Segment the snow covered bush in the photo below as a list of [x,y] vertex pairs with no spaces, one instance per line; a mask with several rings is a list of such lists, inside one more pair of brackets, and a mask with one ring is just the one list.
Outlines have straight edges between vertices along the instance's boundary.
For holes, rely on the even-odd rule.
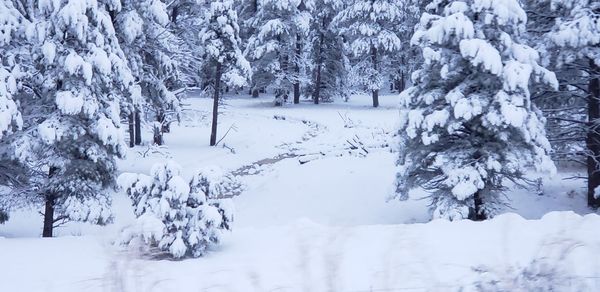
[[150,175],[126,173],[119,176],[119,185],[124,188],[133,202],[134,210],[137,219],[134,225],[124,230],[122,242],[126,244],[137,242],[145,246],[165,252],[177,259],[187,256],[197,257],[202,256],[211,245],[218,244],[223,233],[231,228],[231,223],[233,219],[233,208],[230,200],[223,198],[215,198],[209,195],[227,191],[229,188],[216,182],[221,179],[214,177],[208,177],[200,173],[196,174],[189,185],[181,176],[181,169],[174,161],[153,165]]
[[521,42],[520,35],[524,33],[527,17],[517,0],[477,0],[457,1],[437,0],[429,4],[411,41],[413,45],[420,45],[425,63],[412,76],[414,86],[401,93],[400,153],[398,163],[397,186],[396,196],[404,200],[411,189],[422,188],[430,192],[433,217],[452,219],[470,218],[480,220],[495,214],[503,201],[502,193],[508,180],[520,184],[528,182],[523,173],[532,165],[538,169],[552,172],[556,169],[549,157],[550,145],[545,135],[544,118],[530,101],[530,89],[541,86],[551,89],[558,87],[555,75],[538,64],[539,53]]

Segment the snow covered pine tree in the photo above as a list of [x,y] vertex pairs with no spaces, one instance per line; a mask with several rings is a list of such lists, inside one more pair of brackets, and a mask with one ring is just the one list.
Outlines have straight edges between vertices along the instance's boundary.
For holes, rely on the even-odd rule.
[[508,180],[517,183],[528,182],[524,174],[528,166],[534,165],[540,170],[555,172],[555,167],[548,155],[551,146],[545,136],[544,120],[540,113],[531,103],[529,93],[532,86],[558,87],[555,75],[538,64],[538,52],[518,41],[526,23],[526,15],[517,0],[480,0],[454,1],[436,0],[425,8],[434,14],[424,13],[419,26],[412,39],[412,44],[421,46],[425,63],[413,75],[414,86],[401,93],[402,115],[396,196],[404,200],[411,189],[422,188],[430,192],[432,213],[435,218],[482,220],[494,215],[502,202],[502,193]]
[[338,29],[340,34],[349,40],[350,45],[353,55],[359,58],[358,65],[361,69],[360,74],[363,78],[362,82],[365,87],[372,92],[373,103],[373,107],[379,107],[379,91],[382,87],[383,83],[383,71],[381,67],[380,60],[383,55],[397,51],[401,49],[402,42],[398,36],[396,29],[403,13],[401,6],[403,1],[389,0],[356,0],[345,9],[340,12],[333,21]]
[[[576,85],[571,86],[583,91],[586,96],[584,98],[587,104],[587,124],[584,120],[586,128],[586,148],[585,152],[588,176],[587,197],[589,206],[596,209],[600,207],[600,164],[598,160],[600,156],[600,133],[598,129],[600,122],[600,2],[592,0],[536,0],[537,4],[550,6],[551,11],[556,17],[551,31],[547,33],[548,48],[555,52],[559,69],[571,70],[569,80],[573,80],[569,85]],[[572,115],[566,118],[571,119]]]
[[275,106],[281,106],[288,100],[290,88],[294,87],[295,94],[294,102],[299,101],[299,63],[299,43],[309,30],[310,20],[310,15],[303,0],[258,0],[258,10],[250,21],[255,33],[248,41],[248,45],[245,50],[245,54],[253,64],[256,87],[271,87],[275,93]]
[[236,87],[240,87],[246,85],[252,74],[250,65],[243,55],[240,46],[239,29],[237,17],[237,13],[234,8],[232,0],[219,0],[211,2],[210,7],[207,11],[204,19],[206,23],[200,33],[200,39],[209,60],[205,65],[207,70],[211,69],[215,72],[213,76],[214,86],[213,109],[210,142],[210,146],[215,146],[217,141],[218,109],[221,91],[220,86],[222,82],[229,86]]
[[104,2],[71,0],[67,1],[39,1],[35,7],[22,7],[21,15],[36,25],[31,27],[30,52],[27,59],[21,59],[28,71],[21,81],[28,90],[21,91],[19,100],[24,118],[24,132],[12,144],[16,149],[16,157],[36,175],[30,178],[37,191],[37,196],[27,199],[31,203],[45,203],[43,237],[52,237],[55,224],[62,220],[74,220],[103,224],[111,221],[109,189],[114,185],[116,166],[115,159],[124,153],[125,146],[120,127],[120,103],[125,96],[139,96],[139,88],[133,84],[134,80],[121,51],[108,11],[117,7]]
[[[177,71],[175,63],[171,58],[170,44],[175,38],[167,27],[170,23],[166,4],[159,0],[122,0],[121,7],[114,20],[115,26],[122,48],[132,72],[140,84],[144,100],[130,102],[124,110],[128,113],[130,124],[140,122],[141,118],[135,121],[134,114],[141,112],[141,103],[145,104],[155,120],[153,142],[157,145],[163,145],[163,133],[168,131],[172,120],[178,119],[181,110],[179,98],[169,89],[169,85],[174,83]],[[137,129],[130,128],[130,146],[133,147],[134,135],[141,141],[140,125],[135,125]]]
[[124,188],[129,196],[133,200],[134,212],[138,218],[135,224],[123,230],[122,239],[123,244],[140,244],[144,247],[157,248],[177,259],[186,256],[198,257],[203,255],[208,247],[219,242],[220,238],[224,231],[230,230],[233,217],[233,209],[231,200],[222,198],[227,192],[236,190],[239,186],[234,179],[222,176],[216,177],[215,172],[199,171],[188,185],[181,176],[181,168],[174,162],[153,165],[150,175],[126,173],[119,176],[119,185]]

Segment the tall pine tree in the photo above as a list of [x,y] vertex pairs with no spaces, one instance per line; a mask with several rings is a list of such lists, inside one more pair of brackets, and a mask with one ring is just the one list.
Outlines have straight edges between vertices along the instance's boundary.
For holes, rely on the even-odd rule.
[[530,91],[537,86],[557,87],[555,75],[538,64],[539,58],[537,51],[519,42],[527,20],[526,14],[517,0],[470,1],[435,1],[426,8],[432,13],[423,13],[419,27],[412,39],[412,43],[421,47],[425,61],[420,70],[413,73],[414,86],[401,93],[402,117],[400,155],[398,163],[397,196],[405,199],[411,189],[422,188],[430,192],[433,216],[451,219],[467,218],[481,220],[495,214],[502,201],[502,194],[508,181],[519,183],[528,182],[524,174],[528,166],[534,165],[539,169],[554,171],[554,165],[548,156],[550,146],[545,134],[544,119],[530,100]]
[[200,34],[201,41],[205,51],[207,60],[205,69],[214,71],[213,80],[214,87],[213,98],[213,109],[210,142],[211,147],[217,144],[218,111],[221,94],[221,83],[234,87],[240,87],[246,85],[252,74],[250,65],[243,55],[240,48],[239,27],[237,17],[237,13],[234,8],[232,0],[220,0],[211,2],[204,19],[206,21]]

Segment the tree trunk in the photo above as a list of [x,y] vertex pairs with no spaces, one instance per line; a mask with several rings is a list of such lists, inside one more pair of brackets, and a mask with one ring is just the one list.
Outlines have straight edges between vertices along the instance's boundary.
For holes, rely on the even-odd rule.
[[[43,230],[42,237],[52,237],[53,235],[54,214],[55,208],[54,210],[55,200],[55,195],[51,193],[47,193],[45,196],[45,208],[44,215]],[[59,170],[55,167],[50,167],[48,174],[49,179]]]
[[[593,78],[589,81],[588,88],[589,93],[588,102],[588,116],[589,128],[586,141],[587,147],[589,152],[587,160],[588,182],[588,206],[595,209],[600,207],[600,197],[595,199],[595,191],[600,185],[600,166],[596,159],[600,159],[600,130],[598,122],[600,122],[600,78]],[[600,73],[600,68],[590,61],[593,73]]]
[[472,213],[470,214],[468,219],[475,221],[482,221],[488,218],[487,217],[486,215],[482,210],[483,201],[480,194],[481,191],[477,191],[474,195],[474,208]]
[[135,129],[134,114],[132,111],[128,116],[128,121],[129,139],[130,139],[129,143],[129,147],[133,148],[135,145]]
[[216,68],[215,80],[214,91],[213,109],[212,120],[211,131],[210,142],[210,146],[216,146],[217,132],[218,112],[218,108],[221,78],[222,73],[221,70],[221,63],[217,61]]
[[259,92],[260,92],[257,88],[253,88],[251,92],[253,98],[258,98],[259,96]]
[[301,51],[301,38],[300,34],[296,34],[296,46],[295,51],[294,66],[294,70],[296,74],[293,86],[294,94],[294,101],[293,99],[294,104],[299,104],[300,102],[300,81],[299,83],[300,69],[299,62]]
[[45,206],[44,219],[43,232],[42,237],[53,237],[53,233],[54,213],[54,207],[55,199],[54,197],[50,195],[46,195],[45,200]]
[[[376,49],[373,45],[371,48],[371,55],[374,72],[378,72],[377,53],[377,47]],[[378,107],[379,105],[379,90],[377,89],[372,90],[373,107]]]
[[136,108],[135,113],[135,145],[141,145],[142,140],[141,131],[141,117],[140,110]]
[[322,83],[321,85],[322,79],[322,62],[323,64],[322,55],[322,50],[324,39],[324,34],[320,32],[319,39],[319,46],[317,52],[317,62],[316,66],[317,66],[316,78],[315,87],[314,100],[314,104],[319,104],[320,100],[320,94]]

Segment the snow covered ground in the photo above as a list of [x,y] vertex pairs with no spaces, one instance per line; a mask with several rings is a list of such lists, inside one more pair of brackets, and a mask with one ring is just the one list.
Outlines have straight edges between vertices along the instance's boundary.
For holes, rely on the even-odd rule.
[[[245,187],[244,193],[235,199],[236,219],[234,231],[219,248],[203,258],[178,261],[144,259],[133,251],[119,249],[111,244],[122,227],[134,219],[128,200],[123,194],[116,194],[114,201],[115,224],[102,227],[71,223],[57,230],[58,238],[40,239],[42,218],[33,210],[14,213],[6,225],[0,225],[0,291],[336,291],[457,291],[485,278],[512,280],[522,267],[547,271],[537,266],[549,261],[563,277],[573,276],[571,282],[585,285],[582,291],[600,291],[600,217],[593,214],[585,207],[584,184],[579,180],[563,180],[577,172],[565,172],[554,178],[545,179],[543,196],[522,189],[508,194],[512,206],[505,211],[519,214],[506,214],[484,223],[436,221],[424,224],[429,218],[424,194],[415,193],[408,202],[388,201],[394,179],[394,132],[398,116],[396,96],[383,96],[381,108],[373,109],[367,96],[355,96],[347,103],[289,105],[283,108],[272,108],[271,97],[256,99],[233,96],[225,101],[220,119],[219,137],[232,128],[217,148],[208,146],[211,100],[197,97],[190,98],[180,125],[175,125],[165,138],[167,146],[162,148],[143,146],[135,147],[120,165],[121,171],[148,173],[153,163],[165,159],[172,159],[179,163],[188,177],[201,166],[216,165],[240,175]],[[493,270],[483,276],[474,270],[478,266]]]

